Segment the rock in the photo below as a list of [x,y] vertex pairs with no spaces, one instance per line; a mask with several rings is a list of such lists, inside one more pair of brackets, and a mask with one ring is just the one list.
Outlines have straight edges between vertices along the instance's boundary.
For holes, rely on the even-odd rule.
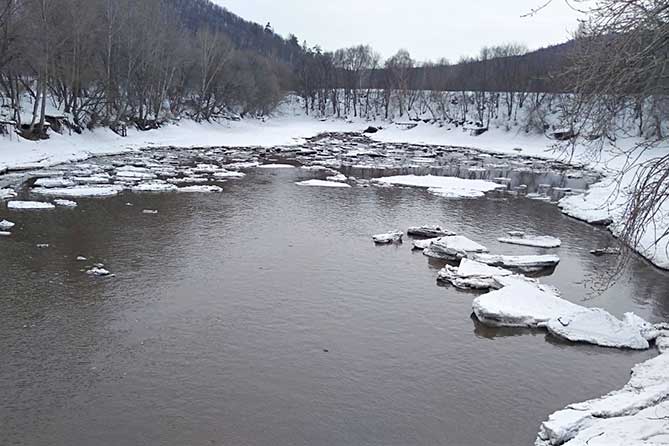
[[377,133],[379,130],[379,128],[373,126],[369,126],[368,128],[363,131],[363,133],[372,134]]
[[627,324],[619,320],[605,310],[598,308],[588,308],[572,314],[562,315],[548,321],[545,325],[549,332],[555,336],[574,342],[583,342],[608,347],[637,349],[641,350],[649,348],[649,343],[641,334],[638,328],[633,325]]
[[561,240],[557,238],[549,236],[529,236],[525,235],[521,237],[511,237],[499,238],[498,241],[503,243],[520,245],[525,246],[529,246],[543,248],[556,248],[561,246]]
[[396,231],[382,234],[373,235],[372,238],[375,244],[380,244],[401,243],[403,236],[403,232]]
[[452,236],[456,235],[454,232],[444,229],[439,226],[435,225],[431,226],[427,225],[426,226],[414,227],[410,227],[406,233],[410,236],[431,238],[448,236]]
[[535,255],[513,256],[482,254],[476,254],[471,257],[477,261],[488,265],[517,270],[525,273],[529,273],[555,267],[560,262],[560,258],[555,255]]
[[485,253],[489,250],[484,246],[479,244],[463,236],[445,236],[433,241],[429,247],[424,252],[425,255],[429,257],[448,260],[458,260],[467,257],[471,254],[478,253]]
[[639,316],[632,312],[628,312],[623,315],[623,321],[625,324],[635,328],[640,333],[642,337],[648,341],[653,341],[661,335],[662,331]]
[[596,256],[613,255],[620,255],[622,251],[618,248],[608,247],[606,248],[600,248],[591,250],[590,253]]
[[160,180],[156,180],[148,182],[144,183],[141,183],[131,188],[133,192],[170,192],[177,191],[177,186]]

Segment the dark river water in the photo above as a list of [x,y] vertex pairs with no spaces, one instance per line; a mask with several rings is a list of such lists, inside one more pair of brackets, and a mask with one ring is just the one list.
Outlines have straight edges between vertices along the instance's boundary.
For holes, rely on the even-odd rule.
[[[627,383],[631,366],[655,355],[655,351],[635,352],[559,342],[541,331],[484,328],[471,317],[472,294],[436,285],[436,272],[442,266],[411,250],[410,239],[400,246],[374,246],[369,235],[419,224],[440,224],[482,243],[496,253],[534,253],[542,250],[498,244],[496,238],[518,228],[562,238],[561,263],[552,275],[541,280],[559,287],[567,299],[590,306],[600,306],[619,316],[631,310],[653,321],[669,319],[669,276],[636,258],[624,267],[617,282],[602,294],[594,290],[618,266],[616,257],[594,258],[588,250],[616,244],[608,232],[564,217],[554,205],[523,198],[446,200],[416,189],[363,187],[344,189],[298,187],[293,182],[314,177],[314,173],[298,169],[256,170],[241,180],[227,182],[221,194],[125,194],[109,199],[79,199],[79,209],[17,213],[0,208],[1,216],[18,223],[13,236],[0,240],[0,442],[4,445],[179,445],[532,445],[540,422],[567,404],[602,395]],[[116,278],[91,278],[81,271],[95,262],[103,262]],[[157,209],[159,214],[143,214],[142,209]]]

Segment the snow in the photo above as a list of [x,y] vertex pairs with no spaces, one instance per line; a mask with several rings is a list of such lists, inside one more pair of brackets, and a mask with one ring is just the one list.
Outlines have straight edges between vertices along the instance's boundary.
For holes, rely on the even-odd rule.
[[473,301],[473,310],[478,319],[485,324],[495,326],[526,327],[536,327],[558,317],[581,311],[584,308],[559,297],[557,290],[550,287],[522,279],[514,276],[498,279],[503,288],[478,297]]
[[417,239],[413,240],[413,249],[420,250],[424,250],[428,248],[434,241],[438,240],[439,236],[434,238],[426,239]]
[[74,208],[78,206],[76,202],[68,200],[61,199],[57,199],[53,201],[54,204],[58,206],[70,208]]
[[5,231],[12,229],[15,225],[16,224],[7,220],[0,220],[0,230]]
[[488,265],[514,269],[524,272],[533,272],[554,267],[560,262],[560,258],[556,255],[524,255],[514,256],[502,255],[480,254],[476,254],[472,258],[477,261]]
[[338,182],[313,179],[312,180],[308,180],[294,183],[300,186],[325,187],[334,188],[351,188],[351,186],[347,184]]
[[614,391],[602,397],[571,405],[551,415],[548,420],[542,423],[536,442],[536,446],[555,446],[564,444],[571,446],[599,445],[601,446],[618,445],[622,446],[664,444],[669,443],[669,425],[667,421],[669,410],[666,399],[669,398],[669,354],[664,353],[659,356],[637,365],[632,370],[632,377],[622,389]]
[[651,324],[639,316],[630,312],[628,312],[623,315],[623,322],[628,325],[633,327],[640,332],[643,337],[648,341],[654,340],[660,336],[661,331]]
[[35,187],[52,188],[56,188],[56,187],[60,188],[74,186],[75,184],[73,180],[62,178],[40,178],[35,181],[34,185]]
[[177,189],[178,192],[199,193],[216,193],[224,191],[221,187],[212,185],[211,186],[205,185],[196,185],[192,186],[181,187]]
[[374,182],[389,185],[407,186],[425,188],[431,193],[448,198],[476,198],[484,196],[485,192],[489,192],[499,188],[500,184],[482,180],[476,180],[464,179],[456,177],[447,177],[427,175],[426,176],[408,175],[384,177],[373,180]]
[[56,208],[53,204],[45,202],[29,201],[11,201],[7,203],[7,209],[18,210],[48,210]]
[[461,259],[472,253],[483,253],[488,252],[488,249],[484,246],[464,236],[445,236],[434,241],[424,252],[424,254],[430,257],[449,260]]
[[457,235],[453,232],[448,230],[441,227],[437,225],[426,225],[418,227],[410,227],[407,232],[408,235],[418,237],[424,237],[431,238]]
[[373,235],[372,237],[373,241],[377,244],[383,244],[398,243],[402,242],[403,232],[397,231],[393,231],[395,232],[390,232],[381,234]]
[[562,315],[548,321],[545,326],[549,332],[555,336],[574,342],[582,342],[594,344],[606,347],[626,348],[643,350],[649,348],[649,343],[641,334],[638,328],[620,321],[606,311],[600,308],[591,308],[569,315]]
[[498,241],[503,243],[534,247],[545,248],[556,248],[561,246],[561,240],[557,238],[549,236],[525,236],[521,237],[509,237],[499,238]]
[[118,195],[123,189],[123,187],[118,185],[111,185],[107,186],[77,186],[70,188],[36,188],[31,191],[34,194],[46,196],[75,198],[82,197],[108,197]]

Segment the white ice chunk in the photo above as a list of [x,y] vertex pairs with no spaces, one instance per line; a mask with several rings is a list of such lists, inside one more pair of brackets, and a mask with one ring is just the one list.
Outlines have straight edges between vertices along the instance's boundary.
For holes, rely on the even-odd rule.
[[427,188],[429,192],[448,198],[474,198],[482,196],[487,192],[497,189],[500,185],[489,181],[464,179],[456,177],[447,177],[427,175],[428,176],[404,175],[378,178],[373,181],[376,183]]
[[9,188],[2,188],[4,189],[0,189],[0,200],[7,199],[16,198],[17,194],[13,189]]
[[488,252],[488,249],[484,246],[464,236],[445,236],[436,240],[423,252],[430,257],[449,260],[460,259],[464,258],[473,253],[483,253]]
[[498,279],[503,288],[478,297],[473,301],[473,310],[479,321],[492,326],[535,327],[559,316],[572,314],[583,310],[585,308],[558,297],[558,291],[550,287],[522,279],[515,276],[511,276]]
[[351,188],[351,186],[347,184],[339,182],[312,179],[312,180],[303,181],[294,183],[300,186],[322,187],[339,188]]
[[191,186],[182,187],[177,189],[178,192],[199,193],[216,193],[224,191],[221,187],[213,185],[195,185]]
[[628,312],[623,315],[623,321],[624,323],[633,327],[640,332],[643,337],[648,341],[655,340],[662,333],[657,328],[636,314],[631,312]]
[[53,201],[55,205],[63,207],[72,208],[74,208],[78,206],[76,202],[68,200],[62,199],[57,199]]
[[58,187],[59,188],[74,186],[75,182],[71,179],[59,178],[40,178],[35,181],[34,185],[35,187],[54,188]]
[[549,236],[535,236],[527,235],[522,237],[509,237],[499,238],[498,241],[503,243],[520,245],[525,246],[529,246],[543,248],[556,248],[561,246],[561,239]]
[[338,173],[335,175],[326,177],[326,178],[328,181],[337,182],[343,182],[347,181],[347,177],[344,175],[340,173]]
[[499,283],[495,277],[500,277],[509,276],[513,274],[512,272],[501,268],[489,266],[469,259],[463,259],[458,268],[448,265],[439,272],[438,276],[438,280],[450,283],[457,288],[470,289],[484,289],[497,288]]
[[372,237],[373,241],[378,244],[383,244],[398,243],[402,241],[403,236],[403,232],[397,231],[392,232],[374,235]]
[[643,337],[638,329],[617,319],[608,312],[600,308],[589,308],[573,314],[564,314],[550,320],[545,324],[548,331],[555,336],[575,342],[583,342],[608,347],[638,349],[649,349],[648,341]]
[[141,183],[131,188],[133,192],[169,192],[178,190],[177,186],[164,181],[156,180],[154,181],[150,181],[145,183]]
[[286,169],[295,168],[296,166],[288,164],[285,164],[276,163],[272,164],[266,164],[258,166],[259,168],[266,169]]
[[45,202],[29,201],[11,201],[7,203],[8,209],[19,210],[45,210],[54,209],[55,207],[53,204]]
[[418,227],[410,227],[407,232],[408,235],[418,237],[424,237],[431,238],[449,236],[453,236],[457,234],[449,230],[443,228],[437,225],[425,225]]
[[15,223],[11,222],[7,220],[0,220],[0,230],[3,231],[7,231],[11,229],[15,226]]
[[67,197],[71,198],[82,197],[106,197],[118,195],[123,189],[123,187],[119,185],[110,185],[106,186],[77,186],[70,188],[37,188],[32,190],[32,193],[45,196],[58,197]]
[[533,272],[554,267],[560,262],[560,258],[556,255],[532,255],[510,256],[502,255],[480,254],[475,254],[472,258],[477,261],[489,265],[518,270],[524,272]]

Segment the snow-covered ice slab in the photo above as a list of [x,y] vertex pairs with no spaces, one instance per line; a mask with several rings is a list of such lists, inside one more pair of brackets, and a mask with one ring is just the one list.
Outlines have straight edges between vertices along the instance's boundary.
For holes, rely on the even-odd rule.
[[458,288],[465,289],[484,289],[499,288],[499,283],[495,277],[500,277],[509,276],[513,274],[512,272],[501,268],[491,266],[469,259],[463,259],[458,267],[447,265],[438,273],[438,281],[447,282]]
[[517,270],[523,272],[534,272],[554,267],[560,262],[560,258],[556,255],[528,255],[512,256],[502,255],[480,254],[475,254],[472,258],[477,261],[488,265]]
[[453,236],[457,234],[449,230],[443,228],[437,225],[426,225],[424,226],[414,227],[410,227],[406,233],[410,236],[432,238],[448,236]]
[[245,173],[234,171],[223,170],[223,171],[214,172],[213,177],[219,179],[227,179],[231,178],[236,179],[245,177],[246,175]]
[[288,164],[285,164],[276,163],[272,164],[268,164],[260,165],[257,167],[264,169],[286,169],[295,168],[296,166]]
[[141,183],[131,188],[133,192],[170,192],[178,190],[177,186],[163,181],[149,181],[151,182]]
[[19,210],[48,210],[56,208],[52,203],[33,201],[11,201],[7,203],[8,209]]
[[589,308],[570,315],[562,315],[548,321],[545,325],[549,332],[555,336],[575,342],[583,342],[608,347],[636,349],[642,350],[649,348],[649,343],[641,334],[640,330],[633,325],[622,322],[606,311],[599,308]]
[[464,179],[456,177],[447,177],[427,175],[426,176],[406,175],[377,178],[374,182],[385,184],[416,187],[427,188],[429,192],[448,198],[476,198],[484,196],[485,193],[499,188],[500,184],[482,180],[476,180]]
[[0,220],[0,231],[7,231],[11,229],[15,226],[15,223],[11,222],[7,220]]
[[9,188],[2,188],[4,189],[0,189],[0,200],[7,199],[16,198],[17,194],[13,189]]
[[69,188],[38,188],[32,189],[32,193],[39,195],[55,197],[67,197],[71,198],[84,197],[108,197],[118,195],[123,189],[123,187],[118,185],[110,185],[106,186],[77,186]]
[[53,201],[55,205],[62,207],[72,208],[76,208],[78,205],[76,202],[68,200],[62,199],[56,199]]
[[561,240],[558,238],[550,236],[540,236],[526,235],[521,237],[515,236],[499,238],[498,241],[503,243],[534,247],[545,248],[556,248],[561,246]]
[[398,243],[402,242],[403,232],[397,231],[392,232],[374,235],[373,234],[372,238],[375,244],[383,244]]
[[347,181],[347,177],[344,175],[340,173],[338,173],[335,175],[326,177],[326,178],[328,181],[339,182],[343,182]]
[[224,191],[221,187],[213,185],[195,185],[191,186],[182,187],[177,189],[178,192],[189,193],[218,193]]
[[494,326],[525,327],[538,327],[552,319],[582,311],[584,307],[572,303],[559,297],[556,289],[514,276],[497,278],[503,288],[478,297],[473,301],[473,310],[478,319],[484,324]]
[[439,236],[434,238],[426,239],[417,239],[413,240],[413,248],[411,249],[418,250],[424,250],[430,247],[430,246],[434,241],[438,240]]
[[52,188],[61,188],[70,187],[75,185],[74,181],[70,179],[60,178],[40,178],[35,181],[34,185],[35,187]]
[[308,180],[294,183],[300,186],[320,187],[339,188],[351,188],[351,186],[345,183],[313,179],[312,180]]
[[669,354],[664,353],[632,368],[632,377],[622,389],[614,391],[602,397],[580,403],[572,404],[554,413],[541,425],[535,446],[555,446],[560,445],[577,446],[629,446],[640,445],[649,446],[669,443],[669,402],[665,401],[669,398]]
[[456,260],[464,258],[471,254],[478,253],[485,253],[489,250],[484,246],[464,236],[446,236],[438,239],[431,243],[429,247],[424,251],[424,255],[435,258],[449,260]]

